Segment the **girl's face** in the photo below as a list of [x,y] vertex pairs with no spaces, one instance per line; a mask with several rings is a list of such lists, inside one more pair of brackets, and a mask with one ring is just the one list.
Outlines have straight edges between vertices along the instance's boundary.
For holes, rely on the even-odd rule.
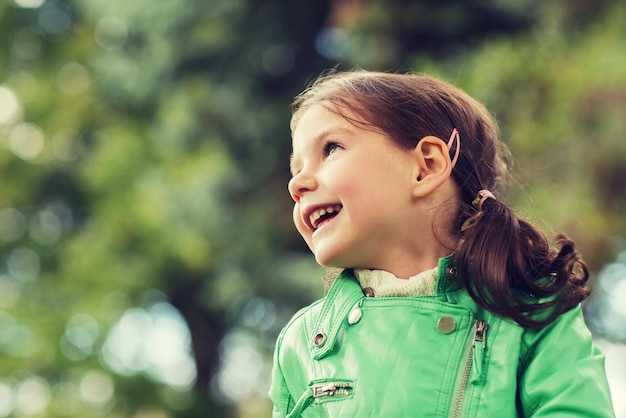
[[[400,262],[406,257],[414,257],[420,229],[415,200],[412,194],[413,180],[418,174],[411,151],[402,150],[383,134],[358,127],[326,107],[332,105],[324,103],[313,105],[302,113],[293,131],[292,178],[289,183],[289,191],[295,202],[293,216],[295,225],[314,254],[318,263],[325,266],[348,268],[374,268],[392,271],[391,265]],[[348,117],[360,119],[356,114],[346,113]]]

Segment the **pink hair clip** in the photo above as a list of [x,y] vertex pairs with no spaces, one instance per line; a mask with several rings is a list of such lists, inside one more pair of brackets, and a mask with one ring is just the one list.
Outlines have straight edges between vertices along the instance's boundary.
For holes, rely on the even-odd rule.
[[460,136],[458,130],[454,128],[447,144],[448,151],[452,149],[452,146],[455,141],[455,138],[457,144],[455,154],[451,162],[452,166],[453,167],[454,167],[458,159],[460,151]]

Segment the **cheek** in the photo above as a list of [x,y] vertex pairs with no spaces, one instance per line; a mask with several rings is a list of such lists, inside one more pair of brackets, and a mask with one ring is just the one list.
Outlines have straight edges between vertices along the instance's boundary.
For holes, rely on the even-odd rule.
[[312,245],[312,234],[308,227],[301,219],[300,215],[299,204],[296,203],[294,206],[293,215],[293,221],[296,228],[305,241],[312,252],[314,252],[314,249]]
[[293,221],[296,228],[301,235],[306,239],[306,235],[305,235],[308,229],[307,227],[302,220],[300,214],[300,206],[297,202],[294,206],[293,211]]

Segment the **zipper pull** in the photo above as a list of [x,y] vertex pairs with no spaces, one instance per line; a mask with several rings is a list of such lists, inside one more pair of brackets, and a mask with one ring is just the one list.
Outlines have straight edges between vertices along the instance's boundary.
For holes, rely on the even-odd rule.
[[321,385],[316,385],[312,387],[313,393],[313,398],[318,398],[324,396],[334,396],[338,395],[349,396],[352,388],[352,384],[345,382],[332,382]]
[[320,398],[326,396],[349,396],[353,387],[352,383],[346,382],[329,382],[327,383],[308,386],[306,390],[298,400],[290,412],[286,416],[285,418],[301,418],[303,411],[309,407],[316,398]]
[[473,356],[473,362],[471,383],[476,383],[480,378],[482,374],[483,363],[486,346],[486,335],[488,327],[485,321],[481,320],[475,322],[475,326],[474,339],[472,349],[474,353]]

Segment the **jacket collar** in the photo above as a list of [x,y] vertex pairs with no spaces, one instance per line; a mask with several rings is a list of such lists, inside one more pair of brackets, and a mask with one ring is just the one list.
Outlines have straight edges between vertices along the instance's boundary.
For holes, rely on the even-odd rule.
[[333,283],[328,293],[324,299],[321,311],[314,325],[313,332],[310,341],[311,350],[314,359],[318,360],[324,357],[333,348],[340,329],[350,311],[359,304],[360,300],[364,297],[362,290],[358,281],[351,270],[345,269]]
[[454,262],[454,253],[445,257],[439,259],[438,268],[438,275],[436,289],[436,294],[442,294],[458,290],[463,286],[459,278],[459,271],[458,267]]
[[[353,309],[358,308],[364,295],[359,283],[351,269],[345,269],[333,283],[323,302],[321,310],[315,322],[310,340],[311,353],[316,360],[323,358],[334,347],[339,331],[348,315]],[[458,279],[458,268],[453,262],[453,254],[439,259],[438,265],[438,275],[436,289],[436,294],[442,294],[458,290],[462,287],[461,283]]]

